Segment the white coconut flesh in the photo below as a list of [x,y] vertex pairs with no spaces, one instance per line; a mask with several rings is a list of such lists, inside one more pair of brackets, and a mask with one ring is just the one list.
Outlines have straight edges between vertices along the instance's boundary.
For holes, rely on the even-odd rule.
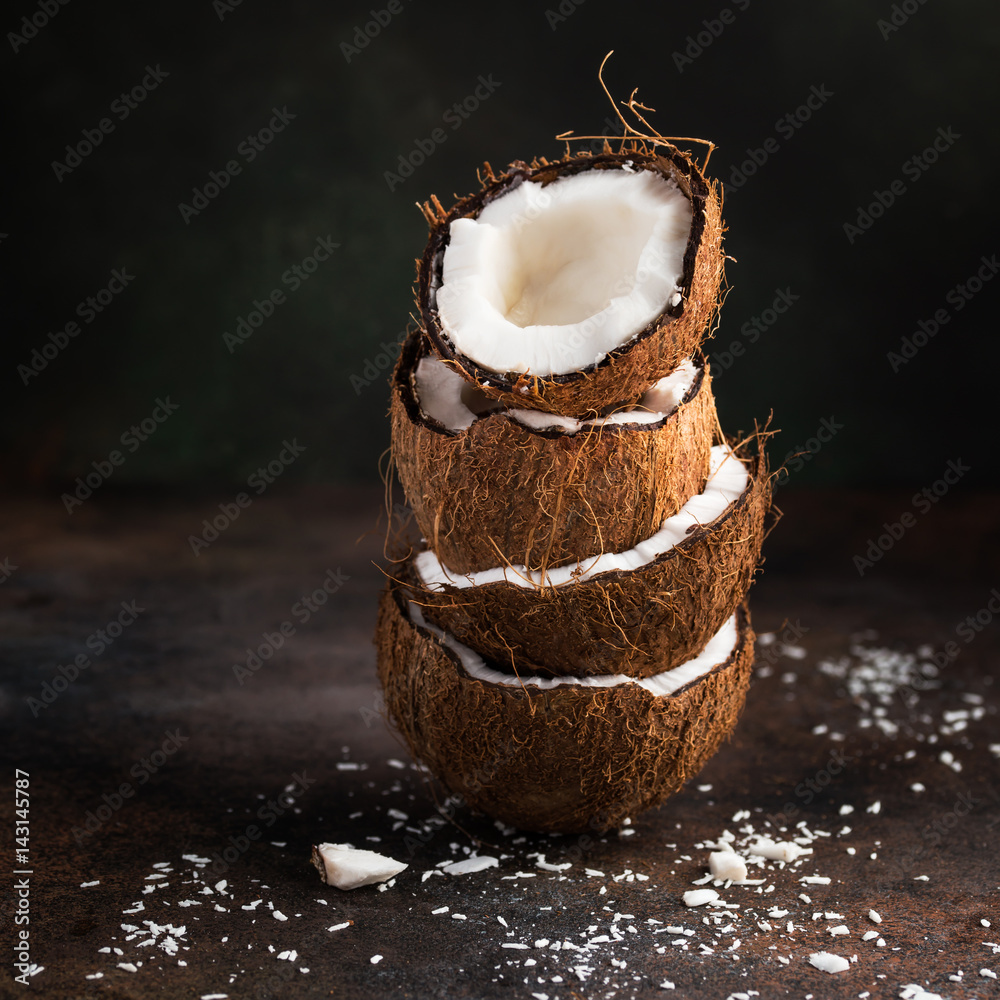
[[599,363],[608,353],[626,345],[665,310],[680,303],[683,260],[692,224],[692,205],[674,182],[653,171],[627,169],[587,170],[545,185],[528,180],[486,205],[477,217],[452,220],[436,300],[441,327],[456,350],[479,366],[499,373],[522,372],[543,376],[575,372]]
[[504,581],[525,588],[536,588],[544,585],[556,587],[587,580],[601,573],[612,571],[633,571],[649,564],[672,549],[686,538],[691,530],[715,521],[744,493],[749,480],[749,469],[726,444],[714,446],[711,451],[709,479],[703,492],[693,497],[675,514],[665,520],[658,531],[631,549],[616,553],[602,553],[581,561],[545,570],[532,571],[521,565],[496,567],[464,575],[449,570],[432,551],[426,550],[416,555],[413,565],[423,586],[432,591],[443,591],[446,586],[465,588]]
[[704,676],[728,660],[736,649],[739,639],[737,620],[735,613],[726,621],[698,655],[678,666],[647,678],[640,679],[621,674],[610,675],[545,677],[531,674],[516,674],[506,673],[488,665],[480,655],[448,633],[426,622],[419,606],[409,601],[409,616],[412,623],[434,634],[443,645],[455,653],[466,673],[473,678],[489,684],[517,687],[533,687],[544,691],[560,686],[570,686],[584,688],[607,688],[628,684],[644,688],[656,697],[669,695]]
[[659,422],[676,409],[688,394],[699,370],[691,359],[684,360],[674,372],[660,380],[644,394],[636,404],[618,409],[605,416],[585,420],[534,410],[506,409],[439,359],[428,356],[418,361],[414,381],[414,391],[423,414],[449,429],[458,432],[468,429],[477,418],[485,414],[502,410],[513,419],[534,430],[560,430],[571,435],[582,428],[607,424],[650,424]]

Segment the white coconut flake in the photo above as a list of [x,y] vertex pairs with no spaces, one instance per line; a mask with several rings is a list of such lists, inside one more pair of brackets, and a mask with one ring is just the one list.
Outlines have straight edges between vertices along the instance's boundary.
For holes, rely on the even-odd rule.
[[531,686],[546,690],[563,685],[602,688],[630,684],[644,688],[657,697],[667,695],[707,674],[715,667],[727,661],[736,647],[738,640],[738,632],[735,614],[728,619],[697,656],[672,669],[648,678],[638,679],[621,674],[578,677],[544,677],[528,674],[515,675],[505,673],[489,666],[479,654],[450,635],[427,622],[417,604],[409,602],[409,616],[413,623],[437,636],[441,643],[455,653],[469,676],[489,684],[498,684],[515,687]]
[[868,910],[868,916],[871,921],[879,925],[882,921],[882,918],[880,914],[873,909]]
[[719,899],[719,894],[716,890],[710,889],[702,889],[698,890],[690,890],[685,892],[682,898],[685,905],[689,907],[696,907],[701,906]]
[[442,282],[435,295],[442,327],[457,349],[483,367],[497,372],[520,371],[540,376],[576,371],[600,361],[609,352],[629,342],[677,297],[692,217],[691,205],[675,184],[654,173],[589,170],[545,185],[527,180],[483,208],[477,218],[455,219],[450,226],[450,240],[442,258]]
[[371,851],[357,849],[349,844],[337,844],[323,843],[314,848],[314,856],[318,855],[323,863],[326,882],[341,889],[347,890],[386,881],[406,869],[408,865]]
[[498,867],[499,863],[498,858],[487,856],[474,856],[467,859],[449,864],[443,867],[443,871],[450,875],[460,875],[472,873],[484,870],[493,867]]
[[615,571],[633,571],[652,562],[672,549],[686,538],[690,530],[712,523],[745,492],[749,479],[748,468],[726,444],[712,447],[710,475],[704,492],[693,497],[675,514],[665,520],[658,531],[632,549],[617,553],[602,553],[586,560],[541,571],[529,571],[525,566],[502,566],[463,575],[449,570],[430,549],[419,553],[413,563],[423,585],[432,591],[442,591],[448,585],[460,589],[503,581],[527,589],[543,586],[559,587],[588,580],[601,573]]
[[846,970],[850,968],[850,963],[848,959],[842,957],[825,951],[810,954],[809,961],[811,965],[820,970],[829,973],[838,973]]
[[792,841],[776,842],[768,838],[760,838],[747,848],[748,854],[759,856],[771,860],[783,861],[787,863],[793,862],[808,851],[798,844]]

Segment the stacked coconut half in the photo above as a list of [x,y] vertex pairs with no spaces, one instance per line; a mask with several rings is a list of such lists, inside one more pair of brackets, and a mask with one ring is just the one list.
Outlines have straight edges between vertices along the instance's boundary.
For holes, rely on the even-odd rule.
[[625,151],[512,164],[501,176],[486,167],[480,192],[446,209],[435,199],[423,207],[432,232],[418,269],[417,301],[421,323],[404,345],[391,382],[393,460],[423,541],[395,566],[382,598],[377,632],[378,668],[389,715],[413,754],[450,790],[503,823],[540,831],[604,831],[681,788],[731,732],[743,705],[752,663],[753,635],[745,599],[758,563],[771,491],[762,448],[728,442],[718,429],[708,364],[700,349],[718,310],[723,269],[722,227],[717,189],[679,149],[635,144]]

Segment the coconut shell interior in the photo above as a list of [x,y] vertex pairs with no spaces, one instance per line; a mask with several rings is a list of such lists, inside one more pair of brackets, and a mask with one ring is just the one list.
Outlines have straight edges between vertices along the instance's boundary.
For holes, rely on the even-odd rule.
[[518,828],[550,832],[602,832],[663,801],[692,777],[730,734],[743,707],[751,673],[754,637],[745,606],[738,612],[738,640],[732,655],[698,680],[666,697],[629,683],[601,689],[561,686],[546,690],[486,683],[470,676],[454,653],[427,629],[414,624],[404,609],[405,592],[391,582],[381,598],[377,630],[378,674],[384,690],[387,712],[410,750],[452,792],[463,796],[469,805]]
[[679,407],[656,423],[587,425],[575,433],[529,428],[503,410],[482,415],[466,430],[452,431],[422,413],[413,382],[418,362],[428,352],[419,332],[414,332],[404,345],[392,382],[391,420],[393,457],[399,477],[424,539],[450,569],[463,574],[507,564],[541,570],[578,561],[599,552],[627,550],[654,533],[665,520],[706,487],[711,448],[718,424],[707,365],[699,356],[696,379]]
[[[684,358],[692,356],[712,328],[724,275],[723,227],[717,183],[707,180],[689,155],[671,146],[650,152],[640,141],[621,153],[581,153],[553,162],[540,158],[529,164],[517,160],[499,177],[486,164],[481,191],[457,202],[448,212],[434,199],[423,207],[432,231],[418,267],[416,303],[424,326],[436,352],[489,395],[511,405],[573,416],[594,416],[609,406],[635,402],[655,382],[672,372]],[[691,202],[694,216],[683,260],[681,303],[667,309],[632,339],[594,365],[572,373],[539,377],[524,372],[496,372],[483,368],[456,349],[441,326],[434,290],[440,285],[444,252],[448,244],[450,223],[457,218],[475,217],[486,204],[527,180],[544,184],[589,169],[620,169],[627,160],[632,170],[651,170],[674,180]]]
[[747,595],[759,562],[771,492],[765,457],[761,451],[749,460],[751,476],[745,491],[717,519],[690,532],[684,540],[653,561],[632,571],[610,571],[560,586],[525,587],[503,581],[462,588],[447,585],[440,591],[422,586],[410,560],[397,569],[397,575],[428,620],[489,659],[549,676],[621,673],[643,678],[678,665],[697,653]]

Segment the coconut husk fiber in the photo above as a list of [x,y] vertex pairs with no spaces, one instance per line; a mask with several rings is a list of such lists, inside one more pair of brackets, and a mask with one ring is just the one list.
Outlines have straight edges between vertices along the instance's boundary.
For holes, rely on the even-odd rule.
[[[516,161],[498,176],[487,163],[481,172],[482,190],[459,201],[448,211],[434,197],[422,207],[430,228],[429,240],[418,266],[416,302],[423,324],[436,352],[490,396],[511,405],[578,417],[595,416],[609,406],[635,402],[653,383],[672,372],[682,360],[693,355],[709,332],[719,304],[724,269],[723,230],[717,182],[707,180],[690,155],[666,143],[652,149],[640,140],[623,142],[621,152],[578,153],[553,162],[540,158],[528,163]],[[529,372],[497,372],[483,368],[455,348],[440,324],[435,291],[440,286],[444,252],[450,240],[449,223],[458,218],[475,218],[484,206],[526,180],[544,184],[584,170],[621,169],[627,160],[632,170],[650,170],[674,180],[692,204],[693,220],[683,262],[680,304],[668,308],[628,342],[595,365],[568,374],[534,376]]]
[[605,831],[666,799],[696,773],[732,731],[743,707],[751,672],[754,636],[745,606],[738,613],[738,641],[732,654],[707,674],[670,695],[657,696],[631,682],[601,689],[561,685],[548,690],[488,683],[469,676],[457,655],[429,630],[414,624],[405,610],[405,592],[391,581],[382,596],[377,627],[378,672],[389,716],[411,752],[452,792],[463,796],[470,806],[506,823],[528,830],[559,832]]
[[695,381],[678,407],[656,423],[634,424],[615,423],[585,426],[574,432],[530,429],[504,409],[483,414],[464,430],[454,432],[422,412],[415,385],[415,369],[426,352],[426,341],[415,331],[404,345],[392,382],[392,451],[399,478],[424,538],[445,564],[458,573],[470,573],[506,563],[541,570],[578,561],[599,552],[627,550],[656,531],[663,521],[704,489],[709,472],[710,453],[717,422],[707,365],[699,356]]
[[645,677],[677,665],[696,655],[746,596],[759,561],[771,491],[764,450],[747,457],[751,475],[745,491],[715,520],[692,530],[681,542],[649,563],[631,571],[611,570],[558,586],[522,586],[504,580],[460,588],[449,584],[434,590],[421,584],[411,558],[395,568],[395,573],[430,622],[448,632],[489,660],[548,676],[614,674]]

